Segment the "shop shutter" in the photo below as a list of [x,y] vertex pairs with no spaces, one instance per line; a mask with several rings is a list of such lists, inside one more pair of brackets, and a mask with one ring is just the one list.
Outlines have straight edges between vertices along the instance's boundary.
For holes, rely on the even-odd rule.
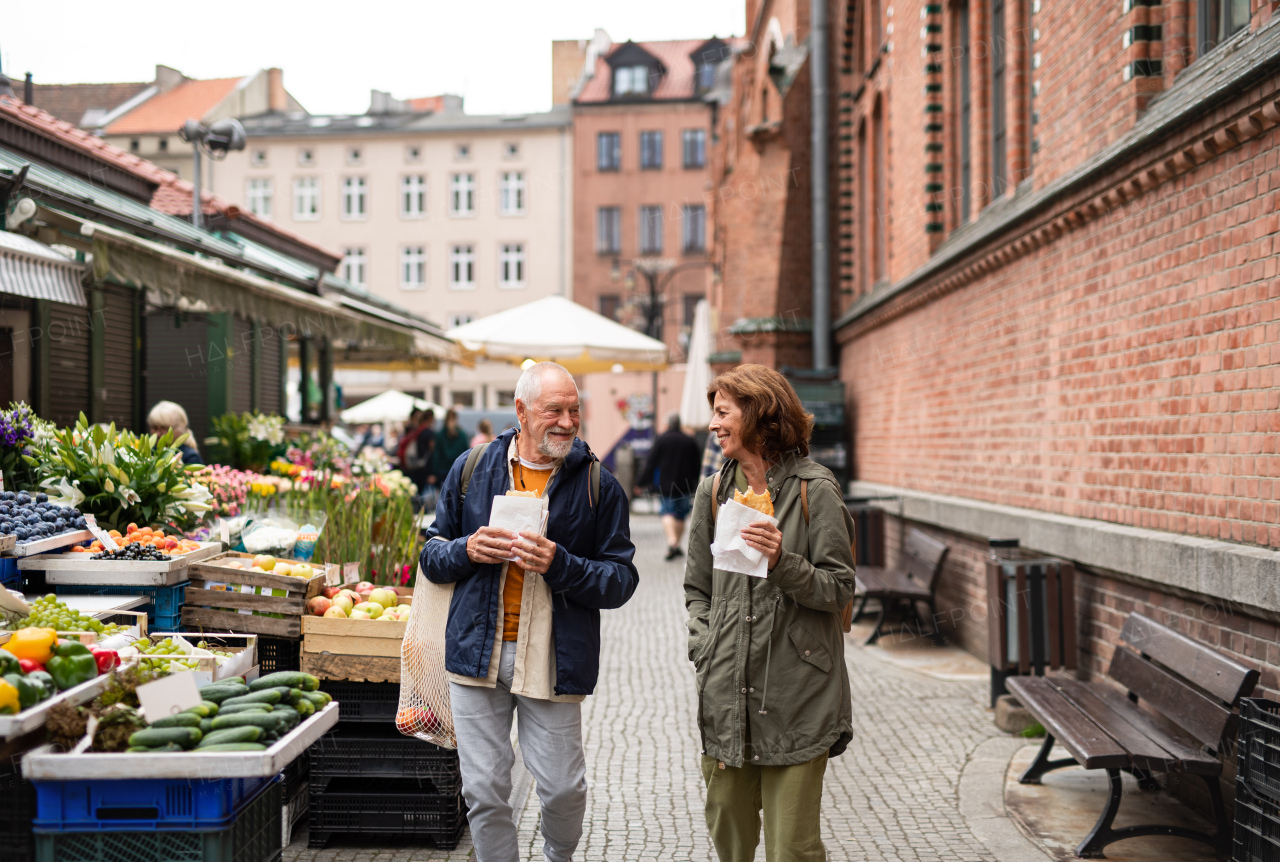
[[74,426],[81,412],[90,413],[90,340],[89,313],[86,307],[52,303],[50,307],[50,322],[46,335],[49,339],[49,393],[46,418],[60,426]]
[[146,318],[146,404],[148,409],[161,400],[173,401],[182,406],[188,415],[189,426],[198,445],[208,433],[208,381],[207,376],[208,322],[205,316],[166,311],[149,314]]
[[252,406],[253,358],[252,343],[252,325],[248,320],[238,317],[232,317],[231,369],[231,388],[229,404],[230,412],[239,413],[250,410]]
[[280,342],[281,335],[277,329],[263,326],[259,330],[259,340],[257,346],[258,361],[256,370],[258,383],[258,411],[264,413],[283,414],[283,407],[280,402],[281,383]]
[[120,428],[132,428],[134,414],[134,305],[139,294],[131,289],[114,285],[105,285],[101,288],[104,301],[104,319],[100,322],[104,326],[103,409],[103,422],[113,422]]

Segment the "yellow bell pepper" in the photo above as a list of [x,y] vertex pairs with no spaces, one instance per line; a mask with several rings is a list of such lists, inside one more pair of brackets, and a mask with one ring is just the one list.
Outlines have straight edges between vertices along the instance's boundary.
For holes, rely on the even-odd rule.
[[7,714],[16,714],[20,711],[19,696],[17,688],[4,680],[0,680],[0,715]]
[[51,628],[24,628],[16,631],[4,646],[6,650],[20,660],[27,659],[43,665],[47,663],[52,656],[57,639],[56,631]]

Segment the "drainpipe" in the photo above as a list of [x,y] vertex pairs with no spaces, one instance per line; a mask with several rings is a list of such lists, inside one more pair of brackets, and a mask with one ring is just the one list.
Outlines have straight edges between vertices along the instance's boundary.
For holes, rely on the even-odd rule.
[[828,152],[829,103],[828,94],[828,37],[827,0],[810,0],[811,18],[810,57],[811,92],[811,194],[813,239],[812,254],[812,363],[815,371],[825,370],[831,367],[830,344],[830,236],[828,190],[829,159]]

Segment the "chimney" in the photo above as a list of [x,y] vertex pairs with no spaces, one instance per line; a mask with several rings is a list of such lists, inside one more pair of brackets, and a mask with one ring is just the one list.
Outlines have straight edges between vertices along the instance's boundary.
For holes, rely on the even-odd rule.
[[161,64],[156,64],[155,85],[161,93],[167,92],[184,83],[189,79],[178,70]]
[[25,74],[24,93],[24,102],[29,105],[33,103],[33,74],[29,72]]
[[268,80],[268,110],[272,112],[284,112],[288,110],[288,97],[283,84],[283,74],[282,69],[274,67],[267,70]]

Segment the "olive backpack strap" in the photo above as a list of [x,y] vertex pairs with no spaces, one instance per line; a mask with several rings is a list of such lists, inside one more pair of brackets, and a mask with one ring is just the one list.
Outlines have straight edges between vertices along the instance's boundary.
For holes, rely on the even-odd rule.
[[599,460],[592,460],[590,468],[590,489],[589,504],[591,508],[595,508],[596,502],[600,498],[601,478],[601,464]]
[[711,512],[713,524],[716,520],[719,501],[718,498],[720,482],[722,473],[718,472],[714,475],[711,490]]
[[459,500],[460,504],[464,501],[473,473],[478,462],[491,443],[485,443],[472,448],[464,465],[460,479],[460,487]]

